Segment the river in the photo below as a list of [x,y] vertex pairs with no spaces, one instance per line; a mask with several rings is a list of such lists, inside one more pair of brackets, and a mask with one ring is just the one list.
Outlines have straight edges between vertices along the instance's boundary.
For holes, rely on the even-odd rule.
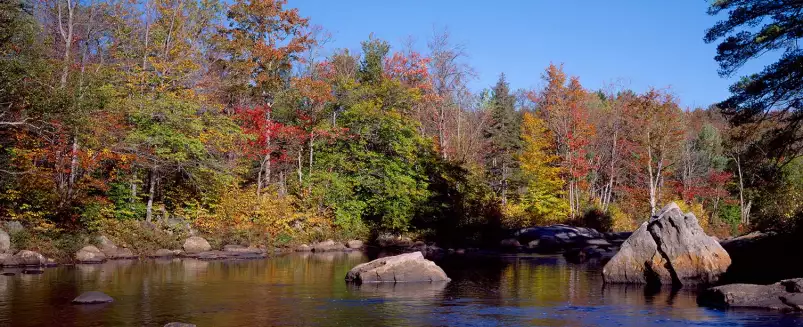
[[[203,326],[803,326],[803,316],[765,311],[734,310],[718,311],[697,306],[693,290],[656,290],[630,285],[603,285],[599,267],[567,263],[561,256],[535,256],[529,255],[474,257],[452,256],[438,262],[452,279],[450,283],[348,286],[343,280],[347,270],[370,259],[361,252],[346,253],[300,253],[280,255],[263,260],[206,262],[189,259],[126,261],[111,261],[104,264],[51,267],[40,274],[24,274],[7,268],[0,277],[0,326],[160,326],[173,321],[188,322]],[[71,300],[84,291],[102,291],[116,299],[114,303],[95,305],[71,305]]]

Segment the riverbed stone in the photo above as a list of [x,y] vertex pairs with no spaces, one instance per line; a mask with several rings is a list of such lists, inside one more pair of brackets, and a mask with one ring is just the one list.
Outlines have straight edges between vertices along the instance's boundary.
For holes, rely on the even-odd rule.
[[312,247],[306,244],[303,244],[295,248],[295,251],[298,252],[308,252],[312,251]]
[[17,257],[11,254],[7,253],[0,253],[0,265],[7,267],[13,267],[21,265],[21,264]]
[[80,295],[73,300],[72,303],[77,304],[92,304],[109,303],[114,301],[114,299],[106,294],[102,292],[94,291],[85,292]]
[[346,248],[342,243],[331,240],[325,240],[327,241],[319,242],[312,245],[312,251],[317,252],[341,251]]
[[413,245],[412,239],[408,237],[398,235],[386,234],[382,234],[376,237],[376,241],[379,247],[385,248],[392,247],[407,248]]
[[424,258],[422,252],[415,252],[381,258],[365,263],[356,266],[348,272],[345,279],[349,282],[364,283],[393,282],[427,282],[448,281],[450,280],[442,269],[433,262]]
[[28,266],[39,266],[46,265],[47,259],[42,255],[36,252],[28,250],[19,251],[14,257],[17,261],[19,265]]
[[193,324],[178,322],[173,322],[166,324],[162,327],[197,327],[195,326],[197,325]]
[[769,285],[745,284],[730,284],[710,288],[700,293],[698,297],[698,301],[701,305],[720,308],[758,308],[789,311],[798,311],[801,304],[803,293],[797,292],[789,292],[786,286],[780,282]]
[[96,247],[92,245],[87,245],[80,249],[75,255],[75,259],[80,263],[100,263],[106,261],[106,255],[102,252]]
[[114,250],[104,252],[108,259],[134,259],[139,257],[135,255],[131,249],[127,248],[117,248]]
[[198,236],[192,236],[185,241],[183,245],[184,251],[188,254],[195,254],[203,252],[210,251],[211,250],[211,246],[206,239]]
[[223,251],[227,252],[231,252],[239,254],[262,254],[266,252],[262,249],[253,247],[247,247],[239,245],[226,245],[223,247]]
[[347,247],[353,249],[359,249],[363,247],[363,242],[359,240],[351,240],[346,243]]
[[500,243],[500,247],[506,249],[516,249],[520,247],[521,247],[521,243],[515,238],[509,238],[507,239],[503,239]]
[[0,253],[3,253],[10,250],[11,246],[11,244],[10,237],[8,233],[2,230],[0,230]]
[[603,275],[605,282],[614,283],[637,283],[686,285],[709,284],[716,282],[732,262],[729,255],[716,240],[705,234],[693,213],[683,214],[674,202],[664,208],[647,222],[643,223],[622,245],[621,250],[604,266]]
[[175,256],[174,251],[166,249],[160,249],[151,254],[151,257],[158,257],[162,258],[167,257],[171,257]]

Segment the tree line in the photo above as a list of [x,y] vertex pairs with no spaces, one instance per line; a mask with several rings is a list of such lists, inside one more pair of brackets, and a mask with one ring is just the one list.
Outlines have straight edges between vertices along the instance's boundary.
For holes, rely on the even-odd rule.
[[[99,231],[111,221],[132,220],[167,223],[171,218],[189,222],[206,233],[286,242],[303,234],[309,237],[365,237],[371,234],[408,232],[449,242],[489,240],[503,229],[554,223],[583,224],[607,230],[631,230],[668,201],[676,201],[697,214],[705,227],[730,233],[752,226],[787,226],[800,211],[803,163],[795,150],[800,132],[788,122],[800,112],[756,109],[737,111],[742,94],[709,108],[682,108],[670,90],[653,88],[640,93],[615,85],[596,90],[583,87],[579,77],[565,75],[562,65],[550,64],[540,78],[541,88],[512,91],[503,74],[495,85],[475,93],[467,85],[476,76],[463,45],[453,41],[447,30],[436,31],[420,53],[411,46],[393,50],[387,42],[370,35],[357,54],[345,49],[327,51],[328,33],[281,0],[151,0],[129,1],[73,0],[8,0],[0,6],[0,218],[18,220],[38,230]],[[716,25],[705,38],[711,42],[729,33],[726,26]],[[766,112],[764,120],[745,119],[745,112]],[[722,1],[712,6],[712,12],[740,5]],[[784,131],[798,138],[779,143],[776,136]]]

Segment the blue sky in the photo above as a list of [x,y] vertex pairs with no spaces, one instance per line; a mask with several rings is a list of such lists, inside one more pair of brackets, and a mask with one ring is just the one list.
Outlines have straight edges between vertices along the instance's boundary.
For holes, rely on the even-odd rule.
[[[357,50],[370,33],[389,42],[395,49],[399,49],[409,37],[414,37],[417,48],[424,49],[435,27],[448,27],[453,41],[464,44],[469,55],[468,62],[479,75],[469,84],[475,91],[493,85],[503,71],[513,89],[540,87],[540,75],[550,62],[563,63],[567,74],[579,76],[585,88],[598,89],[613,82],[641,92],[649,87],[670,88],[686,107],[704,107],[728,97],[728,87],[735,78],[719,78],[714,58],[716,45],[703,43],[704,31],[719,19],[706,14],[708,0],[655,1],[634,0],[588,1],[505,0],[495,1],[419,0],[397,1],[347,0],[290,0],[289,6],[299,8],[300,15],[311,18],[311,24],[320,25],[332,34],[333,39],[326,47],[330,49],[343,48]],[[745,74],[759,70],[767,61],[759,60],[744,67],[738,74]]]

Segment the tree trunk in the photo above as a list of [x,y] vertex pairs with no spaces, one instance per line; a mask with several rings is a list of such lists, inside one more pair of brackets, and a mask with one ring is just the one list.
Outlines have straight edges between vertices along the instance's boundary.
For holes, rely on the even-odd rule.
[[74,13],[77,2],[74,5],[73,0],[66,0],[67,6],[67,26],[65,30],[62,14],[62,6],[60,0],[58,4],[58,23],[59,31],[64,42],[65,47],[63,55],[63,65],[62,74],[60,80],[60,89],[66,87],[69,72],[70,62],[70,55],[73,38],[74,20]]
[[314,144],[313,142],[314,138],[314,131],[310,131],[309,152],[309,160],[308,181],[309,183],[308,188],[308,192],[311,193],[312,191],[312,183],[310,179],[312,176],[313,170],[313,166]]
[[438,131],[439,145],[442,159],[447,159],[446,147],[445,124],[445,105],[441,105],[439,111]]
[[132,205],[136,202],[137,192],[137,173],[136,169],[134,169],[132,174],[131,185],[131,197],[130,202]]
[[67,195],[67,199],[71,201],[73,194],[74,190],[74,186],[78,167],[77,168],[78,161],[78,157],[77,157],[79,146],[77,139],[77,136],[73,136],[71,156],[70,170],[68,182]]
[[299,148],[298,152],[297,161],[298,162],[297,167],[297,171],[299,186],[300,189],[301,188],[302,182],[303,173],[302,172],[302,160],[303,148]]
[[737,171],[739,180],[739,187],[740,209],[741,223],[745,224],[749,224],[749,209],[750,203],[746,207],[744,200],[744,190],[743,175],[741,167],[741,162],[740,158],[738,154],[732,155],[732,157],[736,163],[737,167]]
[[155,187],[157,176],[155,169],[152,169],[150,174],[149,189],[149,196],[146,209],[146,221],[151,223],[152,219],[153,204],[155,193]]

